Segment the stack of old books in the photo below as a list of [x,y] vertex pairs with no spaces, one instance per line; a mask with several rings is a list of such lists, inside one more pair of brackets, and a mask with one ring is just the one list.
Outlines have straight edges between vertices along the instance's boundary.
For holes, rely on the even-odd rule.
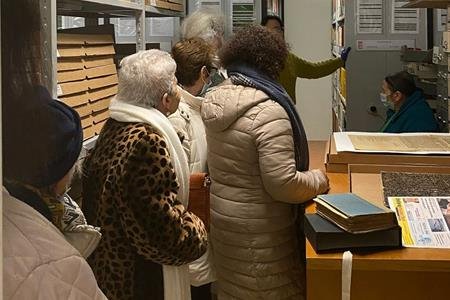
[[352,193],[340,194],[320,195],[314,200],[316,203],[316,214],[305,214],[305,234],[311,244],[316,251],[321,251],[339,249],[366,248],[389,247],[400,247],[402,242],[401,235],[401,228],[398,226],[394,212],[384,207],[380,207],[373,204]]

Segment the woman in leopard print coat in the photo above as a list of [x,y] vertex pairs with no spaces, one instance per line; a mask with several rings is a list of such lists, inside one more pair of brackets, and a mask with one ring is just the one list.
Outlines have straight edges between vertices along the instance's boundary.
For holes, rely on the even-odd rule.
[[[111,117],[104,126],[95,148],[84,164],[85,177],[83,182],[84,206],[87,219],[94,225],[101,227],[103,238],[98,247],[89,260],[100,286],[109,299],[125,300],[130,299],[190,299],[188,276],[186,291],[183,279],[187,273],[187,264],[200,257],[207,249],[206,231],[202,221],[196,216],[186,211],[188,187],[188,172],[187,163],[179,139],[166,117],[177,110],[179,99],[175,76],[175,63],[168,53],[157,50],[141,51],[122,60],[119,76],[119,91],[110,108]],[[176,278],[174,283],[167,280]],[[183,266],[178,269],[170,266]]]

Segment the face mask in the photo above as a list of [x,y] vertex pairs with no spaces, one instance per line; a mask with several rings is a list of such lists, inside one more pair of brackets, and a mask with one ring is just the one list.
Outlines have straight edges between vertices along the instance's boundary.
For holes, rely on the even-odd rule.
[[212,77],[214,76],[215,72],[214,72],[209,73],[208,71],[208,78],[204,85],[203,85],[202,89],[198,95],[199,96],[203,97],[206,93],[208,89],[212,86]]
[[388,109],[394,110],[394,106],[393,102],[388,100],[387,95],[384,93],[380,93],[380,100],[384,106]]
[[204,96],[209,88],[211,87],[212,83],[212,82],[210,79],[208,82],[204,84],[202,89],[199,94],[199,96]]

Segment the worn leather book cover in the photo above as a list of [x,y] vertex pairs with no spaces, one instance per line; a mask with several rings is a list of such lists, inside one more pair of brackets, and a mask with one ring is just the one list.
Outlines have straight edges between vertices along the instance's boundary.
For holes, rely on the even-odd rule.
[[392,248],[401,247],[402,243],[401,232],[401,228],[397,226],[388,229],[356,234],[347,232],[337,226],[331,222],[323,218],[317,214],[306,214],[304,230],[305,235],[316,252],[333,250],[373,248]]
[[390,228],[396,226],[396,221],[394,212],[384,207],[380,207],[352,193],[346,193],[342,194],[333,194],[319,195],[315,200],[317,213],[321,216],[327,219],[348,232],[359,233]]

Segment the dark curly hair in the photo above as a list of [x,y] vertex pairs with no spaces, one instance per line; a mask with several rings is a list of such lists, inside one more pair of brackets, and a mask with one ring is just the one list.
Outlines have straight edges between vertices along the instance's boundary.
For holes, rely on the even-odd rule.
[[281,36],[268,30],[264,27],[259,25],[252,25],[239,30],[226,44],[221,50],[219,55],[224,68],[237,63],[243,63],[258,69],[263,73],[273,79],[277,79],[281,71],[284,67],[288,52],[288,48],[286,43]]

